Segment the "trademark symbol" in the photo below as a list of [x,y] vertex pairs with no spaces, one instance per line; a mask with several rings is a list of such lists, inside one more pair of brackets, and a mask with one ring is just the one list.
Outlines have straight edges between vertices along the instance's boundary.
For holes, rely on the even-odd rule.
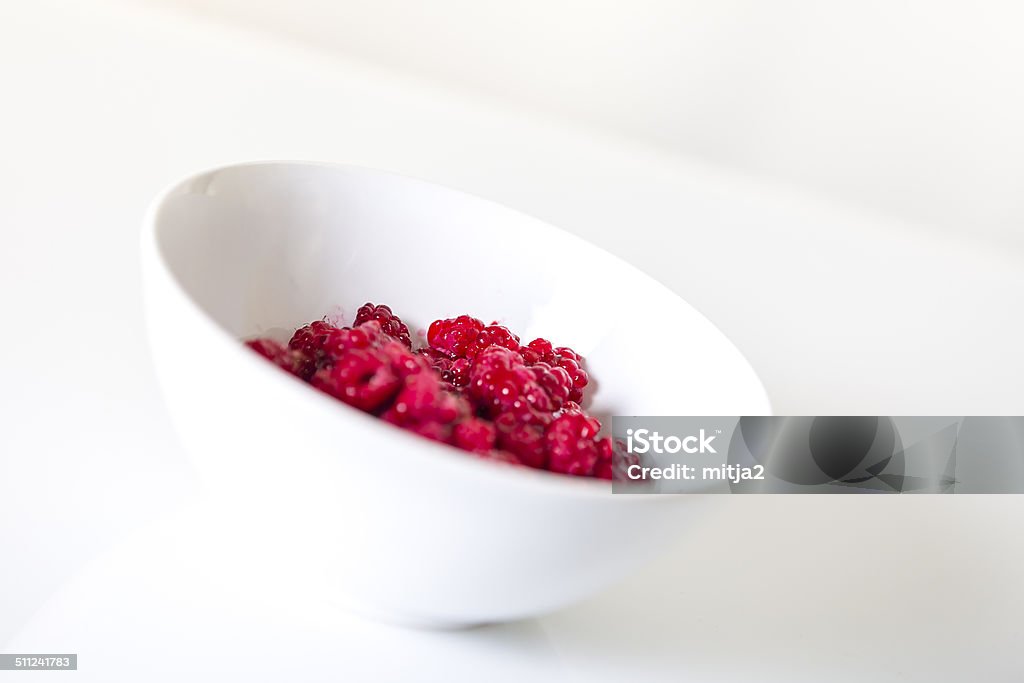
[[716,429],[715,432],[717,434],[721,434],[722,432],[722,430],[720,429]]

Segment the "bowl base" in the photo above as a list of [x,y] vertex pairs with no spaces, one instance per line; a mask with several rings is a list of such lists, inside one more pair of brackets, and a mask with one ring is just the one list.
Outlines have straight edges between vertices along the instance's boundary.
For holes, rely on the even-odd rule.
[[380,608],[350,599],[339,599],[331,602],[337,608],[366,620],[393,626],[418,630],[445,631],[461,631],[489,625],[487,621],[456,620],[441,618],[428,617]]

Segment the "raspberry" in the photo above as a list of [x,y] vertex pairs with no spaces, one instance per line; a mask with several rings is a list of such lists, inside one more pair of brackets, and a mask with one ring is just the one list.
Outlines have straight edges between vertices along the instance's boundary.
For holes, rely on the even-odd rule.
[[368,321],[373,320],[380,323],[383,333],[400,341],[409,349],[412,345],[409,330],[402,320],[392,312],[391,308],[385,305],[375,305],[368,302],[358,309],[353,326],[358,326]]
[[583,390],[589,382],[589,378],[586,372],[582,367],[582,358],[570,350],[562,348],[555,351],[555,365],[566,371],[571,381],[572,386],[569,396],[569,400],[579,403],[583,398]]
[[522,416],[530,412],[551,413],[560,409],[563,403],[574,395],[574,389],[570,376],[563,368],[540,362],[529,368],[518,353],[500,346],[491,346],[484,350],[474,359],[470,372],[468,393],[491,414],[510,411]]
[[514,334],[507,328],[495,322],[485,326],[480,320],[467,315],[436,321],[428,327],[427,340],[431,348],[452,359],[464,358],[471,359],[491,346],[499,346],[516,352],[520,349],[519,337]]
[[321,368],[310,378],[313,386],[355,407],[368,412],[373,412],[383,408],[401,387],[401,381],[392,370],[389,356],[376,349],[352,348],[334,360],[332,365]]
[[496,419],[495,424],[497,431],[497,443],[499,447],[515,455],[522,464],[535,468],[543,469],[547,466],[548,458],[546,449],[544,423],[532,423],[520,421],[514,413],[504,413]]
[[310,323],[296,330],[288,344],[289,348],[298,350],[303,352],[319,364],[323,354],[323,348],[330,334],[340,328],[321,320]]
[[287,347],[267,338],[245,342],[253,350],[339,400],[427,438],[450,444],[483,459],[581,476],[615,479],[619,471],[637,459],[624,453],[622,445],[608,438],[598,439],[601,424],[579,407],[589,381],[581,356],[568,347],[556,347],[541,337],[523,345],[519,337],[497,322],[488,325],[468,315],[433,322],[427,332],[428,346],[414,351],[408,328],[388,306],[368,303],[358,309],[353,326],[340,328],[321,319],[297,329]]
[[351,349],[364,349],[381,346],[388,339],[383,333],[380,324],[376,321],[369,321],[352,328],[335,328],[325,333],[319,347],[319,361],[321,366],[333,363]]
[[471,360],[464,358],[452,359],[443,353],[431,348],[427,347],[417,351],[420,355],[428,360],[433,368],[440,373],[442,380],[457,388],[468,385],[471,365]]
[[422,356],[414,353],[397,340],[387,340],[379,349],[388,359],[392,370],[399,378],[404,379],[411,375],[431,370],[430,362]]
[[266,338],[257,338],[246,342],[247,346],[283,369],[303,379],[308,379],[316,369],[315,362],[306,352],[296,349],[291,349],[274,340]]
[[452,362],[450,369],[451,377],[451,383],[456,387],[464,387],[470,382],[471,361],[467,359],[457,359]]
[[474,345],[476,349],[472,356],[474,356],[491,346],[499,346],[514,351],[520,351],[520,339],[507,328],[495,322],[483,328],[478,334]]
[[554,356],[561,358],[567,358],[575,361],[579,363],[583,362],[583,357],[568,347],[558,347],[553,350]]
[[327,333],[320,347],[320,363],[321,367],[333,364],[352,349],[378,349],[383,351],[391,361],[392,368],[400,378],[418,372],[430,365],[426,360],[415,354],[400,341],[384,333],[379,322],[371,320],[352,328],[336,328]]
[[444,389],[439,377],[432,371],[428,370],[407,377],[402,388],[389,409],[382,414],[383,419],[393,424],[400,426],[437,441],[451,442],[454,427],[468,418],[471,412],[468,402],[463,398]]
[[534,422],[539,420],[542,414],[554,411],[553,403],[547,392],[537,381],[535,373],[523,364],[521,356],[511,350],[498,346],[492,346],[480,353],[474,360],[470,373],[470,381],[467,390],[480,409],[492,416],[511,412],[524,422]]
[[431,422],[445,424],[450,424],[469,416],[470,412],[469,406],[465,399],[444,389],[435,373],[427,371],[408,376],[385,417],[394,423],[399,424],[416,422],[421,423]]
[[555,358],[552,345],[549,341],[541,338],[537,338],[521,348],[521,352],[525,362],[529,365],[533,365],[539,362],[544,362],[550,364],[554,362]]
[[551,471],[580,476],[589,476],[593,474],[602,452],[596,437],[601,425],[596,419],[582,414],[563,414],[549,424],[545,433],[545,437],[548,459],[548,467]]
[[529,367],[535,375],[538,383],[544,388],[551,400],[553,410],[558,411],[573,393],[573,384],[568,373],[561,367],[553,367],[544,362],[538,362]]
[[562,407],[562,414],[582,414],[583,412],[582,407],[577,403],[573,401],[566,401]]
[[455,425],[453,429],[453,445],[468,451],[479,453],[488,453],[496,447],[497,431],[493,423],[479,418],[471,417]]
[[549,340],[538,338],[521,348],[521,352],[527,365],[533,367],[540,363],[544,363],[550,366],[560,368],[566,372],[570,381],[568,399],[578,403],[582,401],[584,389],[589,382],[589,377],[582,367],[583,357],[568,347],[553,347]]
[[483,322],[468,315],[463,315],[456,318],[439,320],[435,321],[428,327],[427,340],[430,347],[452,358],[467,357],[467,352],[475,343],[478,335],[484,328]]

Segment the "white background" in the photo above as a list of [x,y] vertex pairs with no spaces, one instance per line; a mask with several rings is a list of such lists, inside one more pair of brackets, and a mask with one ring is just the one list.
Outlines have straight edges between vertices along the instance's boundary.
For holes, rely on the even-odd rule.
[[935,0],[836,2],[808,0],[630,0],[528,0],[512,3],[489,0],[379,0],[370,3],[344,0],[138,0],[191,10],[198,14],[292,38],[338,54],[383,64],[558,116],[577,125],[588,125],[692,157],[812,188],[826,195],[890,213],[932,229],[992,240],[1022,249],[1024,158],[1024,40],[1024,8],[1020,3]]
[[[1024,551],[1019,498],[724,498],[710,502],[663,561],[606,595],[542,620],[463,633],[422,634],[373,625],[279,599],[270,587],[251,587],[204,527],[201,495],[167,421],[148,365],[138,284],[137,235],[145,204],[162,185],[195,168],[253,158],[316,158],[388,168],[456,186],[536,214],[618,253],[677,290],[730,335],[760,373],[780,414],[1024,414],[1020,179],[1018,44],[1009,39],[1015,14],[939,6],[920,22],[911,5],[826,14],[795,5],[778,15],[752,7],[638,4],[634,13],[610,4],[590,14],[556,2],[538,19],[443,4],[432,21],[386,3],[328,20],[292,2],[287,16],[267,3],[252,5],[243,22],[225,2],[219,24],[163,6],[119,2],[61,3],[0,4],[0,349],[0,651],[73,651],[81,658],[80,680],[178,680],[204,672],[255,680],[407,680],[621,678],[627,671],[662,680],[1021,680]],[[270,22],[293,38],[237,27]],[[560,29],[570,18],[588,29],[571,38]]]

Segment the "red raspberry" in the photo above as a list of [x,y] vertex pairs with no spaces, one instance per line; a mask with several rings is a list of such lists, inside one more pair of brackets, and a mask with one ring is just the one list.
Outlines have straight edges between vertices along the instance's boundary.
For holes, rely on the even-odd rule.
[[546,450],[544,423],[532,423],[520,421],[514,413],[506,413],[499,416],[494,423],[497,429],[497,443],[499,447],[515,455],[521,463],[530,467],[541,469],[547,468],[548,458]]
[[319,364],[323,354],[323,348],[330,334],[340,328],[320,319],[296,330],[288,344],[289,348],[302,351]]
[[562,414],[583,414],[582,407],[578,403],[571,401],[566,401],[562,407]]
[[507,328],[495,322],[485,326],[480,320],[464,314],[456,318],[435,321],[428,329],[427,340],[431,348],[452,359],[464,358],[471,359],[490,346],[498,346],[515,351],[520,349],[519,338]]
[[581,414],[562,414],[548,425],[545,435],[548,459],[548,467],[551,471],[580,476],[592,476],[602,453],[596,438],[601,426],[597,419]]
[[497,432],[494,424],[481,418],[470,417],[456,424],[453,429],[453,445],[468,451],[480,453],[487,453],[495,449]]
[[401,379],[392,371],[389,357],[377,349],[367,349],[353,348],[345,352],[334,360],[332,365],[321,368],[312,376],[311,383],[321,390],[351,405],[367,412],[374,412],[384,408],[401,387]]
[[524,365],[521,358],[517,353],[499,346],[492,346],[482,352],[475,358],[470,373],[470,382],[466,390],[479,408],[493,417],[510,412],[518,416],[518,421],[533,422],[540,418],[539,413],[550,413],[554,410],[552,401],[547,392],[537,381],[535,373]]
[[375,305],[368,302],[358,309],[353,326],[358,326],[365,322],[372,320],[380,323],[383,333],[396,339],[401,342],[409,349],[412,345],[409,330],[400,318],[392,312],[391,308],[385,305]]
[[589,378],[586,372],[582,367],[582,358],[577,354],[569,349],[563,348],[555,350],[555,365],[566,371],[571,381],[572,385],[569,396],[569,400],[579,403],[583,401],[583,390],[589,382]]
[[468,402],[463,398],[444,389],[438,375],[430,370],[408,376],[391,406],[381,417],[387,421],[437,441],[447,442],[451,441],[454,426],[469,417],[471,411]]
[[411,375],[431,370],[431,366],[428,360],[422,356],[414,353],[403,345],[400,341],[388,339],[379,349],[388,358],[392,370],[399,378],[404,379]]
[[387,306],[368,303],[358,309],[353,328],[342,328],[318,320],[297,330],[287,347],[265,338],[246,342],[253,350],[340,400],[428,438],[449,443],[482,458],[580,476],[615,477],[620,469],[637,460],[609,439],[597,439],[601,423],[584,413],[579,404],[589,380],[578,353],[538,338],[523,346],[519,338],[504,326],[465,315],[432,323],[427,334],[428,347],[413,352],[408,328]]
[[459,358],[453,359],[441,352],[431,348],[425,347],[417,352],[429,361],[433,368],[440,373],[442,379],[454,387],[463,387],[468,384],[470,375],[471,361],[465,358]]
[[407,377],[401,390],[386,414],[386,418],[396,424],[433,422],[445,424],[450,424],[469,416],[470,412],[469,406],[465,399],[444,389],[437,375],[430,371],[424,371]]
[[555,358],[552,345],[549,341],[541,338],[537,338],[521,348],[520,350],[525,362],[529,365],[533,365],[539,362],[544,362],[550,364],[554,362]]
[[415,352],[428,360],[430,364],[440,371],[437,364],[446,362],[445,367],[450,367],[451,358],[445,354],[429,347],[422,347]]
[[384,334],[380,325],[377,321],[368,321],[354,328],[335,328],[327,332],[320,346],[320,353],[319,360],[321,366],[333,363],[348,351],[352,349],[366,349],[380,346],[389,338]]
[[553,352],[556,357],[573,359],[581,364],[584,360],[582,356],[568,347],[558,347],[553,349]]
[[247,346],[283,369],[305,380],[309,378],[315,370],[315,361],[304,351],[296,349],[291,349],[272,339],[266,338],[260,338],[247,341]]
[[567,372],[561,367],[554,367],[544,362],[537,362],[529,368],[535,374],[537,381],[545,390],[551,399],[552,410],[558,411],[572,394],[573,384]]
[[553,347],[550,342],[539,337],[520,349],[526,364],[532,367],[540,363],[563,369],[566,373],[570,381],[568,399],[578,403],[582,401],[583,391],[589,381],[588,375],[582,368],[583,358],[569,347]]
[[471,366],[472,362],[468,359],[460,358],[452,361],[448,371],[450,374],[450,383],[455,387],[464,387],[469,384],[470,378]]
[[427,340],[430,347],[452,358],[467,357],[467,352],[475,343],[478,335],[484,328],[483,322],[468,315],[463,315],[456,318],[439,320],[435,321],[428,327]]
[[498,346],[517,352],[520,350],[520,339],[507,328],[494,322],[481,330],[474,344],[475,348],[474,356],[491,346]]

